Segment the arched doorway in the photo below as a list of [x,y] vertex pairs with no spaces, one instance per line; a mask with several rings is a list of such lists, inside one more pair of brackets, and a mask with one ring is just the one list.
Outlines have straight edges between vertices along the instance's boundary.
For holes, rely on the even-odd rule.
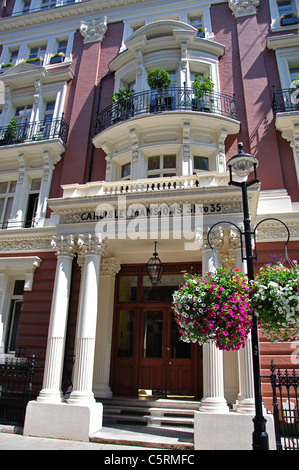
[[116,292],[114,318],[111,372],[111,389],[115,395],[126,395],[130,396],[145,395],[168,397],[176,397],[181,396],[198,398],[202,396],[202,366],[201,347],[197,344],[182,343],[179,339],[179,331],[171,308],[172,294],[183,280],[183,270],[201,272],[201,266],[198,262],[192,265],[166,264],[162,280],[158,287],[151,288],[144,265],[124,265],[116,278]]

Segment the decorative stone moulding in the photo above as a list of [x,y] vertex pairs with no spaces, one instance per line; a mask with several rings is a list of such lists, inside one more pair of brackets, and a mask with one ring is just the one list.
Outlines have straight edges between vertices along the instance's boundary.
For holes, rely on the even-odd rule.
[[229,6],[233,13],[236,18],[238,17],[250,15],[254,15],[258,12],[256,10],[259,5],[260,1],[258,0],[228,0],[228,2]]
[[86,21],[81,21],[80,28],[80,32],[84,39],[83,42],[85,43],[100,42],[102,41],[107,30],[107,17],[105,16],[102,18],[98,19],[94,19]]

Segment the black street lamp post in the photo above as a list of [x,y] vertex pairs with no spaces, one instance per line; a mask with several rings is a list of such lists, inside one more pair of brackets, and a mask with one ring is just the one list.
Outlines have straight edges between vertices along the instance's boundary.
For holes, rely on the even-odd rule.
[[[258,165],[258,160],[251,155],[243,153],[243,144],[238,143],[239,153],[230,159],[227,164],[229,169],[230,175],[229,185],[240,186],[242,191],[243,213],[244,219],[243,221],[244,229],[245,249],[246,255],[243,259],[247,260],[247,271],[249,281],[254,280],[254,272],[252,242],[252,235],[248,201],[247,187],[259,182],[257,178],[256,169]],[[258,335],[257,318],[253,313],[252,346],[253,369],[254,381],[255,405],[255,416],[253,419],[254,426],[252,446],[254,450],[269,450],[268,435],[266,431],[266,420],[263,415],[262,406],[262,396],[261,389],[260,368],[259,345]],[[232,177],[233,172],[239,176],[247,176],[254,170],[254,179],[247,181],[234,181]]]

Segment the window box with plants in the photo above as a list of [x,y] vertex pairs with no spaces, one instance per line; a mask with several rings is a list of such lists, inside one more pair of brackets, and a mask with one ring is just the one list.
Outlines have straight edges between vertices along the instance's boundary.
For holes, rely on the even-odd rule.
[[65,54],[63,52],[59,52],[61,53],[58,53],[51,55],[50,62],[50,64],[62,63],[65,59]]
[[158,68],[153,68],[147,75],[147,83],[152,91],[151,95],[150,112],[161,111],[167,109],[172,109],[172,97],[168,90],[172,82],[170,75],[166,70]]
[[0,73],[2,73],[9,69],[9,68],[14,67],[14,64],[12,63],[4,63],[6,64],[2,64],[1,68]]
[[205,38],[205,32],[204,28],[200,27],[197,30],[197,32],[196,37],[203,38]]
[[39,66],[43,65],[43,57],[36,57],[34,58],[29,58],[23,61],[23,62],[28,63],[32,63],[36,65],[40,65]]
[[297,13],[288,13],[290,14],[285,14],[280,17],[280,20],[281,26],[285,26],[289,25],[298,24],[299,22],[298,16]]

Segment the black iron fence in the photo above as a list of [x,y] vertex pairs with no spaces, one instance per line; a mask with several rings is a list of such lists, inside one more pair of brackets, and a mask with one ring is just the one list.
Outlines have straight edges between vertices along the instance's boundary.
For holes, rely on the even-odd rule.
[[235,96],[230,96],[214,92],[206,92],[196,93],[190,88],[173,88],[158,90],[150,90],[132,94],[128,99],[116,101],[96,115],[95,133],[96,134],[113,125],[121,121],[125,121],[133,117],[153,113],[160,113],[166,111],[197,111],[215,114],[228,117],[233,119],[237,119],[237,109]]
[[36,368],[35,361],[35,354],[30,359],[18,358],[7,359],[2,363],[0,363],[0,424],[11,425],[22,427],[24,423],[26,408],[27,404],[32,398],[32,380]]
[[280,369],[276,370],[274,362],[272,360],[270,368],[271,372],[270,379],[273,395],[273,412],[275,428],[277,450],[299,450],[299,404],[298,397],[299,377],[296,373],[295,369],[292,371],[285,370],[283,374]]
[[299,111],[299,88],[297,89],[292,88],[290,89],[277,90],[273,85],[273,107],[274,113],[281,112],[288,112]]
[[59,118],[39,121],[28,122],[17,124],[12,124],[0,128],[0,146],[18,144],[26,142],[31,142],[45,140],[57,139],[57,138],[61,139],[64,144],[66,144],[69,127],[63,117]]

